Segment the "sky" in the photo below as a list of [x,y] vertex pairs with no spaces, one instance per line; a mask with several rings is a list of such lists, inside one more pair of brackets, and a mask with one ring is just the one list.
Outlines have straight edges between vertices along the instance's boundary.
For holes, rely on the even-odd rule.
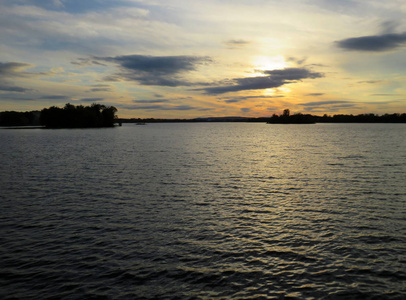
[[40,110],[44,107],[98,103],[118,108],[118,117],[131,118],[182,118],[234,116],[263,117],[279,114],[288,107],[292,113],[329,114],[406,113],[406,1],[399,0],[188,0],[0,0],[0,111],[10,110],[21,111]]

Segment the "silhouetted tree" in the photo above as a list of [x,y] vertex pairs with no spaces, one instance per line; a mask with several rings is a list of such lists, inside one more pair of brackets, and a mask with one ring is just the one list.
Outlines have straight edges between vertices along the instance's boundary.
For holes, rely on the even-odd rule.
[[116,115],[117,109],[112,106],[108,107],[96,103],[86,107],[82,105],[75,106],[69,103],[67,103],[64,108],[52,107],[43,109],[41,112],[41,124],[47,127],[58,128],[74,128],[97,127],[109,127],[113,126],[116,119]]
[[40,112],[38,111],[23,112],[9,111],[3,111],[5,112],[0,112],[0,126],[28,126],[39,125],[39,118]]

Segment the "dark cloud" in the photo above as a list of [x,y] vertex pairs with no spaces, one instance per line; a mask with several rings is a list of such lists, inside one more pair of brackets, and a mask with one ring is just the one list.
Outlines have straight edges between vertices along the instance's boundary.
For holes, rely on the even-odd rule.
[[265,99],[282,98],[286,96],[280,95],[267,96],[263,95],[264,96],[247,96],[229,97],[221,97],[217,99],[222,100],[226,103],[235,103],[243,101],[250,99]]
[[381,52],[395,49],[401,46],[406,43],[406,32],[400,34],[392,33],[378,35],[358,37],[345,39],[337,42],[338,47],[348,50],[360,51]]
[[24,67],[26,64],[23,63],[13,62],[4,63],[0,62],[0,73],[1,75],[13,73],[18,68]]
[[71,100],[71,98],[67,96],[61,95],[45,95],[47,96],[43,96],[39,99],[50,100]]
[[123,108],[133,110],[161,110],[174,111],[178,111],[197,110],[202,111],[211,110],[207,108],[192,107],[194,106],[184,105],[177,105],[173,106],[165,105],[127,105],[123,106],[120,106]]
[[33,91],[32,89],[16,86],[10,82],[13,78],[18,77],[23,77],[27,74],[21,71],[32,66],[26,63],[14,62],[8,62],[4,63],[0,62],[0,91],[9,92],[20,93],[24,93],[29,91]]
[[153,99],[151,100],[132,100],[133,103],[158,103],[169,102],[169,100],[167,99]]
[[359,108],[359,104],[355,102],[349,101],[334,100],[330,101],[310,102],[298,104],[302,106],[303,106],[305,111],[310,112],[324,112],[326,109],[333,112],[334,111],[339,111],[340,109],[347,108]]
[[334,104],[334,105],[338,104],[342,105],[343,104],[351,104],[351,102],[349,101],[342,101],[337,100],[333,101],[328,101],[314,102],[310,102],[298,104],[300,105],[308,107],[309,106],[319,106],[330,105]]
[[3,94],[2,92],[1,97],[1,101],[34,101],[38,100],[34,97],[33,97],[30,95],[19,93],[7,93]]
[[78,101],[85,102],[97,102],[104,101],[104,98],[83,98]]
[[25,88],[21,87],[15,86],[4,84],[0,84],[0,91],[13,92],[20,93],[24,93],[30,91],[32,91],[32,89]]
[[361,84],[365,83],[370,84],[382,83],[384,81],[380,80],[368,80],[366,81],[360,81],[357,83]]
[[196,70],[197,66],[211,61],[208,57],[188,56],[157,56],[135,55],[126,55],[128,56],[104,57],[98,57],[96,60],[114,63],[119,65],[122,71],[111,76],[105,78],[106,80],[113,81],[125,80],[130,81],[136,81],[144,85],[171,86],[171,87],[192,85],[192,83],[182,77],[182,75],[188,72]]
[[21,74],[20,70],[27,68],[31,66],[31,65],[25,63],[13,62],[1,63],[0,61],[0,79],[2,78],[16,76],[20,76]]
[[306,94],[306,96],[321,96],[325,94],[323,93],[310,93]]
[[166,103],[170,102],[172,103],[183,100],[194,100],[193,97],[188,96],[186,97],[168,98],[163,98],[162,99],[163,95],[154,95],[159,99],[135,99],[131,101],[134,103],[148,104],[157,103]]
[[109,88],[93,88],[88,91],[90,92],[107,92],[112,90]]
[[287,69],[272,70],[268,70],[262,71],[266,76],[239,78],[233,79],[232,81],[235,85],[218,86],[205,88],[196,90],[202,90],[209,94],[220,94],[230,92],[234,92],[246,90],[266,89],[271,88],[276,88],[286,84],[295,82],[299,81],[303,79],[311,78],[312,79],[321,77],[325,76],[322,74],[317,72],[313,72],[307,69],[303,68],[285,68]]
[[240,99],[227,99],[229,100],[224,100],[225,103],[237,103],[241,101]]
[[111,89],[110,85],[102,84],[96,84],[98,85],[93,85],[91,89],[87,91],[90,92],[106,92],[111,91]]
[[321,77],[325,76],[323,74],[315,72],[312,72],[307,69],[303,68],[285,68],[287,69],[272,70],[268,71],[264,71],[264,74],[268,74],[274,79],[279,79],[285,81],[289,81],[291,80],[295,81],[307,78],[312,78],[312,79]]

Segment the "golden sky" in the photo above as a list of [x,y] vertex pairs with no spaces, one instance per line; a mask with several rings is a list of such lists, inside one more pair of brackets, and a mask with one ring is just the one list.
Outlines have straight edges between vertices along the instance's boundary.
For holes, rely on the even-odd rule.
[[229,116],[266,117],[289,108],[292,113],[331,114],[406,113],[406,2],[402,0],[289,0],[285,1],[261,0],[192,0],[188,1],[170,0],[3,0],[0,4],[0,111],[9,110],[23,111],[40,109],[51,106],[62,106],[66,103],[88,105],[94,102],[116,106],[120,117],[188,118],[212,116]]

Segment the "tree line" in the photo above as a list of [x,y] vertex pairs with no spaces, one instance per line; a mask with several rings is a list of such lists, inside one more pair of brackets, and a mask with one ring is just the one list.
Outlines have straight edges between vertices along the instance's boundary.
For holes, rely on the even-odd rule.
[[97,127],[110,127],[119,122],[127,123],[142,122],[152,123],[171,122],[265,122],[271,124],[301,124],[324,123],[406,123],[406,113],[398,113],[379,115],[370,113],[366,114],[352,115],[338,114],[333,116],[325,114],[321,116],[300,113],[290,114],[290,109],[285,109],[281,115],[274,114],[270,117],[248,118],[240,117],[181,119],[156,119],[152,118],[144,119],[137,118],[127,119],[118,119],[116,115],[117,109],[113,106],[107,106],[95,103],[90,106],[77,105],[77,106],[68,103],[62,108],[53,106],[39,111],[22,112],[8,111],[0,112],[0,126],[37,126],[41,125],[50,128],[74,128]]
[[78,128],[101,127],[112,127],[117,120],[116,114],[117,110],[114,106],[107,106],[95,103],[89,106],[78,105],[76,106],[68,103],[62,108],[54,106],[40,110],[42,111],[22,112],[8,111],[0,112],[0,126],[36,126],[40,125],[49,128]]
[[266,123],[273,124],[301,124],[324,123],[406,123],[406,113],[400,114],[399,113],[379,115],[373,114],[371,113],[367,114],[351,115],[339,114],[331,116],[326,114],[322,116],[318,116],[309,114],[305,114],[299,113],[290,115],[290,109],[285,109],[281,115],[274,114]]

